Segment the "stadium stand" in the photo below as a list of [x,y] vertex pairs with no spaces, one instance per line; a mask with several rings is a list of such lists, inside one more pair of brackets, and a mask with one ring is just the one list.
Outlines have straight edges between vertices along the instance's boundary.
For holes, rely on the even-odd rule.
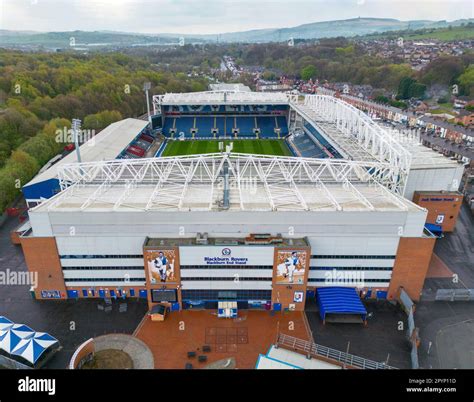
[[127,148],[126,153],[126,154],[130,156],[132,158],[140,158],[144,156],[145,154],[145,150],[137,146],[131,145]]
[[304,127],[309,137],[313,137],[314,141],[319,144],[320,144],[321,148],[327,150],[332,157],[338,158],[342,158],[342,156],[317,130],[314,126],[309,123],[305,121],[304,123]]
[[281,138],[288,135],[288,128],[286,116],[278,115],[260,115],[255,113],[250,115],[242,114],[208,115],[170,115],[165,118],[165,123],[162,132],[167,138],[177,138],[182,135],[186,138],[208,139],[225,137],[232,138]]
[[301,131],[291,136],[287,141],[290,146],[290,148],[296,156],[306,157],[311,158],[326,158],[330,157],[327,153],[314,142],[305,132]]
[[213,138],[214,136],[212,132],[212,130],[214,127],[215,121],[214,117],[198,117],[200,118],[195,118],[197,119],[196,124],[198,126],[198,130],[196,136],[194,137],[205,138]]

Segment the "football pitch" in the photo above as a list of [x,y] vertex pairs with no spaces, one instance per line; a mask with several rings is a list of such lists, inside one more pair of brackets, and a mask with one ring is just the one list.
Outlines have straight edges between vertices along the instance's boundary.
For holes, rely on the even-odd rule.
[[227,145],[232,142],[233,146],[232,152],[238,153],[266,155],[291,156],[292,154],[284,140],[272,139],[267,139],[263,140],[191,140],[179,141],[181,140],[168,141],[168,142],[161,156],[173,156],[199,154],[214,153],[219,153],[219,142],[223,142]]

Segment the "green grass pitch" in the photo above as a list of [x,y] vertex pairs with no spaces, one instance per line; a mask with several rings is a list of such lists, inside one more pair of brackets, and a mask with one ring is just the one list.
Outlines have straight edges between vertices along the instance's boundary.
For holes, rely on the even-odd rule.
[[215,153],[219,152],[219,142],[223,141],[227,146],[231,141],[233,144],[232,152],[241,153],[266,155],[289,156],[293,155],[284,141],[285,140],[271,139],[267,139],[263,140],[184,140],[186,141],[175,140],[168,141],[165,149],[162,155],[163,157],[170,156],[188,155],[197,154]]

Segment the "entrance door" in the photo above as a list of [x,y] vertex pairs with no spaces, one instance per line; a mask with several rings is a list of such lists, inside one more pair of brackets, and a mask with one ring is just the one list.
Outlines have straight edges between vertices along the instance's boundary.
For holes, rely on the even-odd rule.
[[237,308],[240,310],[245,310],[249,309],[249,302],[247,301],[238,301],[237,304]]
[[388,292],[386,291],[377,291],[376,294],[377,299],[387,299],[387,296]]
[[78,291],[76,290],[67,290],[67,294],[68,298],[78,298]]
[[216,301],[206,301],[205,304],[205,309],[208,309],[217,310],[218,306],[218,302]]

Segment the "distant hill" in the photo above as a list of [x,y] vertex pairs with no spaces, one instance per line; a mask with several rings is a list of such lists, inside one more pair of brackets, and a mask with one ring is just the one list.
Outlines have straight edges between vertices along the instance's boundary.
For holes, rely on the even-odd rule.
[[450,26],[458,26],[467,20],[460,20],[451,22],[443,21],[416,20],[412,21],[401,21],[394,19],[368,18],[356,18],[354,19],[320,22],[306,24],[290,28],[254,30],[242,32],[226,33],[220,35],[219,40],[229,42],[240,42],[244,41],[253,42],[285,41],[291,37],[295,39],[313,39],[335,37],[350,37],[378,33],[393,31],[414,30],[424,28],[442,28]]
[[74,38],[76,47],[84,46],[89,48],[102,46],[113,47],[122,47],[177,44],[181,36],[185,38],[187,43],[206,42],[233,42],[274,42],[285,41],[290,38],[299,39],[312,39],[336,37],[348,37],[361,36],[394,31],[407,31],[429,28],[427,29],[446,28],[450,26],[456,27],[474,20],[438,21],[422,20],[404,21],[382,18],[356,18],[344,20],[330,21],[311,23],[289,28],[259,29],[247,31],[224,33],[217,35],[157,34],[148,34],[102,31],[88,32],[84,31],[54,32],[43,33],[35,32],[0,30],[0,46],[6,47],[19,46],[41,46],[49,48],[69,48],[70,38]]
[[374,34],[363,37],[363,39],[377,39],[398,37],[402,37],[406,40],[421,40],[432,39],[444,41],[474,39],[474,26],[454,26],[456,27],[444,28],[439,28],[433,29],[427,28],[419,30],[399,31],[394,31],[378,34]]
[[40,33],[36,32],[22,32],[16,31],[0,30],[0,46],[8,47],[15,46],[40,46],[48,48],[69,48],[73,37],[74,42],[74,46],[81,47],[109,46],[125,47],[143,45],[159,45],[168,44],[173,42],[178,43],[178,35],[174,38],[163,35],[156,35],[95,31],[91,32],[83,31],[55,32]]

